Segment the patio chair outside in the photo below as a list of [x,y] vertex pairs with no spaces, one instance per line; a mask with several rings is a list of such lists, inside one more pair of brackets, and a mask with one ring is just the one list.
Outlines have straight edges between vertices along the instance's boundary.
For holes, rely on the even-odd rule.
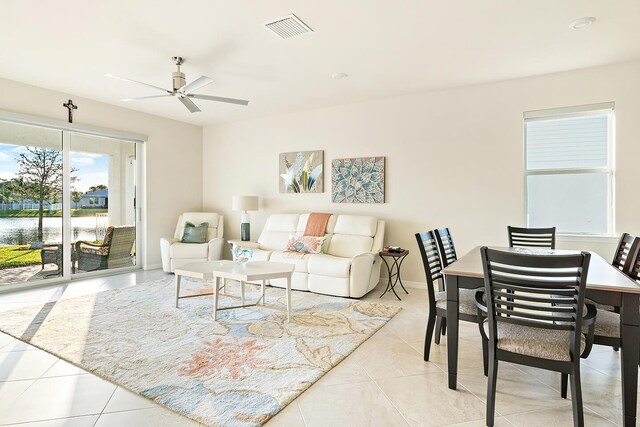
[[79,241],[75,243],[75,250],[77,270],[91,271],[131,266],[135,264],[132,256],[132,252],[135,241],[136,234],[136,230],[135,226],[109,226],[102,244],[96,244],[85,241]]

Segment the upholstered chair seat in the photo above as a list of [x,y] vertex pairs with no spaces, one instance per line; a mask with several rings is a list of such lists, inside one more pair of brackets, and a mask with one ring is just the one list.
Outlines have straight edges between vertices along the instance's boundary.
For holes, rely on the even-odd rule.
[[[569,348],[570,338],[570,332],[563,330],[552,330],[514,324],[510,323],[497,322],[497,348],[514,353],[545,359],[565,361],[570,361],[570,352]],[[584,334],[581,338],[581,344],[580,353],[584,352],[586,345]],[[483,326],[485,334],[489,335],[489,327],[486,321]]]
[[[598,310],[598,311],[594,327],[594,335],[605,337],[620,338],[620,314],[610,311],[602,310]],[[586,328],[584,325],[582,330],[586,332]]]
[[[459,289],[459,312],[471,315],[477,315],[477,308],[475,298],[475,294],[477,291],[473,289]],[[440,309],[446,310],[447,306],[447,298],[446,291],[436,292],[436,307]]]

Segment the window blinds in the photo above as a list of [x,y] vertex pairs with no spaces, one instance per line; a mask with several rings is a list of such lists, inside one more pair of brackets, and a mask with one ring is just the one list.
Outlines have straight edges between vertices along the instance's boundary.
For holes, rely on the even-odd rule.
[[526,122],[526,170],[569,169],[575,169],[608,167],[608,132],[609,114],[604,114],[577,117],[540,119]]

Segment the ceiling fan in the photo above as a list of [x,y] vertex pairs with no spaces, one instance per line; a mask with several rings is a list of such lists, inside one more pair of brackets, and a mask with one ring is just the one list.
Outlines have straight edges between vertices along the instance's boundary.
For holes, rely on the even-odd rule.
[[201,111],[191,98],[212,101],[236,104],[246,106],[250,102],[245,100],[207,95],[195,94],[193,92],[213,82],[210,77],[202,76],[187,84],[185,74],[180,71],[180,67],[185,60],[181,57],[173,57],[171,58],[177,67],[177,71],[172,73],[173,90],[169,90],[157,86],[110,74],[105,75],[108,77],[139,84],[164,92],[165,94],[123,99],[121,101],[129,101],[174,96],[192,113]]

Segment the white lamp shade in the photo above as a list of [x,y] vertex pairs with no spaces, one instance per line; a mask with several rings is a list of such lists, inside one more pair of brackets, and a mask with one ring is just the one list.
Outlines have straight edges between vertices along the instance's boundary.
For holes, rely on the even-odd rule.
[[259,206],[259,200],[258,196],[232,196],[232,210],[237,211],[257,211]]

